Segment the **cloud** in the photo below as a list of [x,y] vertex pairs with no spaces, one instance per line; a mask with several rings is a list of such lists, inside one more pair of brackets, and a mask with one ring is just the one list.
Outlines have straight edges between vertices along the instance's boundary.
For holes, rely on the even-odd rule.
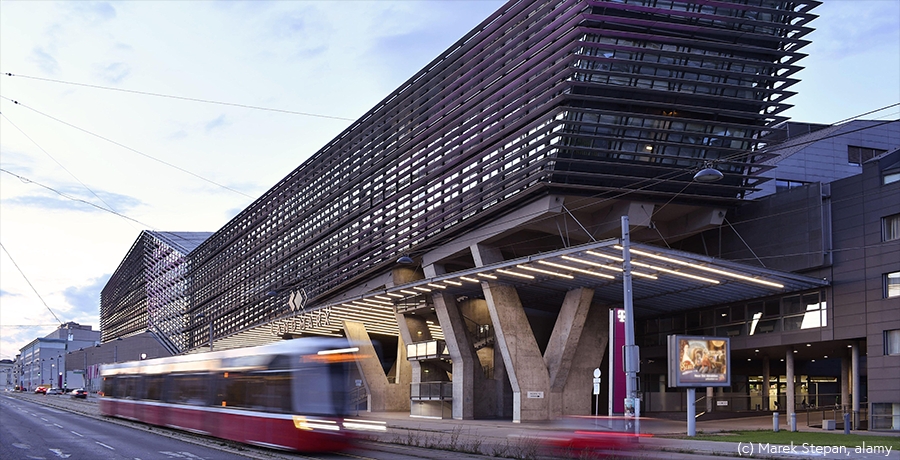
[[226,121],[224,113],[218,117],[210,122],[206,123],[205,127],[205,131],[208,133],[213,130],[223,126],[229,125],[230,123]]
[[41,47],[37,47],[33,49],[29,60],[37,64],[39,68],[46,73],[55,75],[59,70],[59,64],[56,59]]
[[21,297],[21,295],[0,289],[0,297]]
[[70,4],[74,13],[89,21],[96,22],[101,22],[113,19],[118,15],[115,9],[110,3],[104,2],[72,2]]
[[98,77],[112,84],[118,84],[130,74],[130,68],[127,64],[120,62],[115,62],[103,67],[99,68],[96,73]]
[[100,294],[110,278],[111,274],[105,274],[100,277],[92,279],[88,285],[82,286],[74,286],[66,288],[63,292],[64,298],[73,308],[65,312],[66,319],[78,322],[88,320],[94,322],[99,315],[100,307]]
[[[130,196],[106,192],[95,192],[102,201],[101,203],[94,195],[86,196],[87,192],[82,189],[78,190],[60,190],[65,196],[48,194],[20,196],[2,200],[5,205],[23,206],[38,209],[54,211],[62,210],[90,212],[102,212],[99,208],[110,209],[118,213],[125,213],[143,204],[141,200]],[[97,206],[92,206],[81,201],[92,203]]]
[[184,139],[188,137],[188,133],[184,129],[180,129],[180,130],[174,132],[170,134],[167,138],[173,140],[179,140]]
[[898,39],[898,14],[900,10],[895,2],[863,1],[858,2],[826,2],[814,11],[821,16],[810,23],[817,30],[808,37],[822,57],[833,59],[841,59],[889,46],[895,47]]

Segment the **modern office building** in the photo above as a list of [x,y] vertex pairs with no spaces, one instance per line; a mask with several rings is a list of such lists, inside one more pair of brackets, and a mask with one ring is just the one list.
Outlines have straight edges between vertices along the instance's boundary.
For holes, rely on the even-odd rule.
[[93,330],[91,326],[86,326],[71,322],[60,325],[56,330],[44,337],[35,339],[20,350],[16,360],[18,364],[14,366],[21,372],[15,379],[15,384],[32,391],[38,386],[75,389],[83,386],[83,374],[76,368],[67,367],[71,362],[68,358],[70,351],[88,347],[92,347],[100,343],[100,331]]
[[[898,367],[893,351],[897,239],[873,239],[892,226],[897,190],[893,133],[880,145],[854,140],[851,127],[807,127],[806,135],[841,134],[857,172],[801,178],[800,156],[775,148],[797,138],[782,118],[817,1],[758,0],[719,2],[557,0],[509,2],[399,88],[219,230],[178,251],[174,270],[155,251],[161,236],[143,232],[104,291],[101,301],[104,347],[147,330],[165,338],[177,353],[231,348],[308,335],[341,335],[369,345],[359,368],[370,410],[405,410],[412,415],[461,418],[504,417],[519,421],[592,413],[591,371],[609,365],[610,311],[631,302],[641,359],[642,410],[679,410],[685,394],[666,387],[663,341],[668,334],[688,333],[732,338],[734,386],[714,395],[736,410],[782,406],[791,412],[827,392],[863,421],[865,404],[871,404],[873,418],[900,405],[889,377]],[[807,183],[803,186],[764,192],[770,178]],[[632,290],[623,287],[626,246],[632,261]],[[860,133],[896,129],[860,121]],[[872,425],[900,429],[889,416]],[[148,292],[166,292],[151,303]],[[799,155],[820,155],[810,146]]]

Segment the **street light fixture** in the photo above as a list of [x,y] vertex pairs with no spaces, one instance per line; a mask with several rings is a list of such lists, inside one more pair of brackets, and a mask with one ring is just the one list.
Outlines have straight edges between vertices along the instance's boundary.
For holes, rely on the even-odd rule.
[[724,174],[720,171],[713,167],[713,163],[707,162],[704,168],[699,171],[693,176],[693,180],[699,182],[705,183],[709,183],[716,182],[724,178]]

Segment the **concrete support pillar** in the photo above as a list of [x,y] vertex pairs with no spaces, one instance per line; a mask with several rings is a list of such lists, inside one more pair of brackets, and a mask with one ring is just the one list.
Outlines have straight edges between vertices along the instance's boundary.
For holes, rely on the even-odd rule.
[[840,380],[841,386],[840,407],[843,412],[849,411],[850,405],[850,356],[846,355],[841,357],[841,369]]
[[763,383],[761,391],[762,402],[763,410],[767,411],[771,410],[771,405],[769,400],[770,388],[770,361],[768,356],[763,356]]
[[[408,382],[393,384],[389,383],[365,327],[362,323],[350,321],[343,321],[343,328],[348,339],[360,348],[360,354],[361,358],[356,360],[359,372],[363,379],[369,398],[368,411],[408,411],[410,396]],[[401,359],[406,359],[405,352]]]
[[710,414],[713,410],[714,388],[712,387],[707,387],[706,390],[706,412]]
[[[461,314],[455,300],[451,295],[441,292],[436,292],[433,297],[435,310],[445,338],[452,362],[452,384],[453,388],[452,417],[457,420],[467,420],[476,418],[476,404],[479,395],[488,390],[482,388],[484,379],[481,364],[473,347],[464,318]],[[490,411],[491,404],[477,404],[477,408]]]
[[[409,318],[405,314],[397,313],[396,317],[400,334],[399,346],[403,346],[403,357],[408,357],[405,348],[406,345],[420,341],[429,340],[431,336],[424,319],[419,317]],[[417,361],[408,361],[408,359],[404,359],[408,364],[410,371],[409,383],[419,383],[422,381],[421,374],[421,364]],[[415,337],[421,335],[416,333],[423,330],[427,335],[427,339],[416,340]]]
[[860,363],[860,346],[858,342],[853,342],[851,349],[851,363],[852,375],[851,379],[852,385],[852,397],[853,425],[854,431],[859,429],[861,387],[860,382],[860,371],[859,367]]
[[[513,393],[513,422],[517,423],[526,420],[547,420],[549,415],[548,396],[550,392],[550,377],[527,317],[515,288],[492,282],[482,282],[482,287],[491,317],[496,337],[496,346],[500,349]],[[482,266],[502,260],[499,249],[474,244],[471,248],[477,266]]]
[[664,374],[660,374],[659,377],[658,387],[658,391],[660,396],[659,406],[659,410],[664,411],[662,412],[668,411],[667,402],[667,398],[665,394],[667,389],[667,381],[666,383],[667,376]]
[[785,412],[787,415],[787,420],[791,421],[791,417],[795,412],[795,391],[794,384],[795,386],[794,369],[794,353],[792,347],[788,347],[785,357],[786,369],[786,405]]
[[544,355],[544,363],[549,374],[550,384],[549,404],[550,408],[549,418],[558,418],[564,414],[564,392],[583,330],[595,291],[591,289],[578,288],[567,292],[558,316]]

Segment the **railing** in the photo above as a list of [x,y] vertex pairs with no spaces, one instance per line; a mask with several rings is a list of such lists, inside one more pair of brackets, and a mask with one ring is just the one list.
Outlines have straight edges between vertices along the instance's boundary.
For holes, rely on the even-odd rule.
[[410,384],[410,399],[414,401],[435,400],[452,400],[453,391],[452,382],[440,381],[442,382],[428,382],[414,383]]
[[449,359],[450,355],[444,340],[433,340],[431,341],[411,343],[407,345],[407,359],[413,361],[444,358]]
[[867,428],[869,421],[869,417],[867,405],[861,403],[861,408],[856,416],[857,420],[853,423],[854,413],[850,405],[837,405],[813,407],[811,406],[805,409],[806,415],[806,422],[808,427],[823,427],[823,420],[834,420],[836,429],[842,429],[844,420],[844,414],[850,414],[850,419],[853,424],[860,428]]

